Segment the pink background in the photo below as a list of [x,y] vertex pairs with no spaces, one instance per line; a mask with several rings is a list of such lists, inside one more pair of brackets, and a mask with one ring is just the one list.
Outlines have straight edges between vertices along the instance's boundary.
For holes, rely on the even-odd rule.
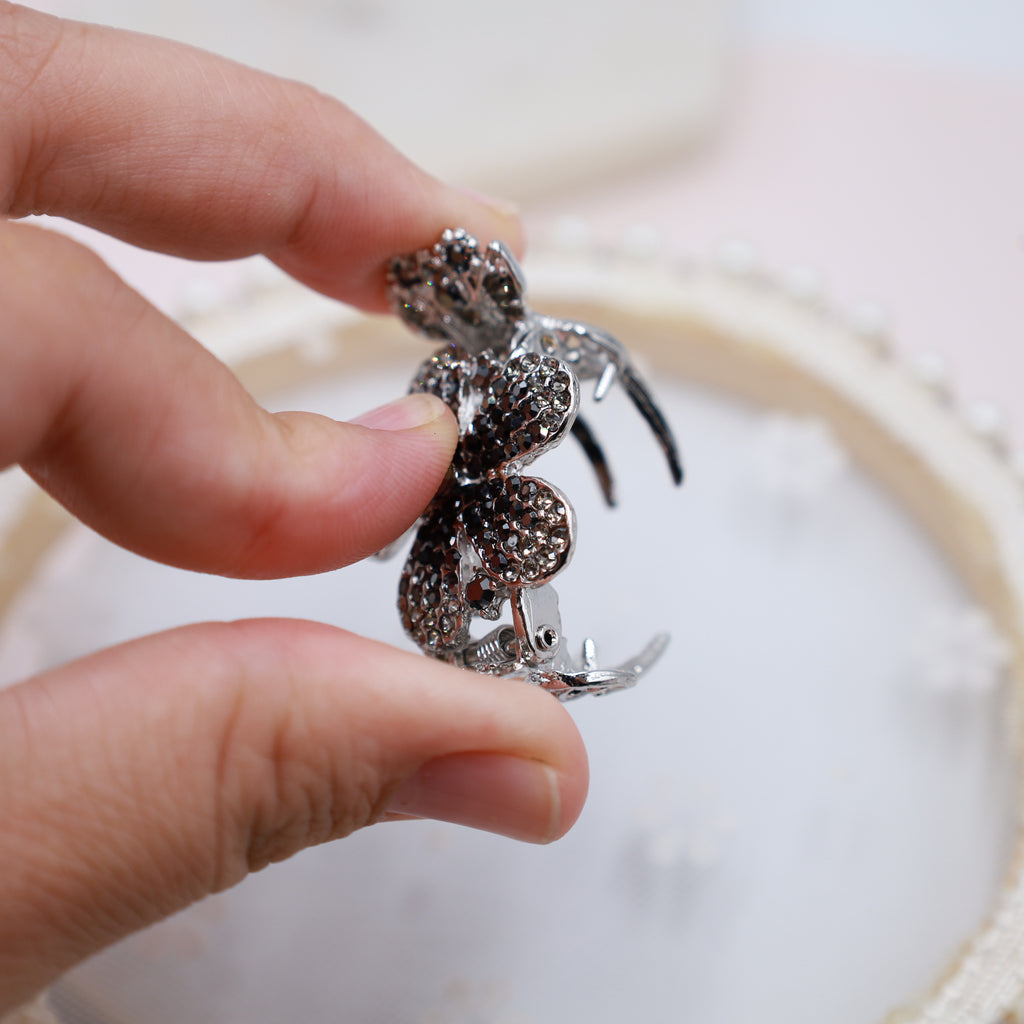
[[[599,239],[611,240],[639,221],[655,227],[672,251],[708,256],[722,239],[743,238],[755,246],[768,268],[809,267],[823,279],[827,293],[841,304],[875,301],[888,311],[897,346],[904,351],[931,350],[947,357],[959,393],[966,401],[991,400],[1003,407],[1024,444],[1024,398],[1021,394],[1024,318],[1024,6],[1012,0],[895,0],[882,6],[847,3],[811,6],[798,0],[750,0],[736,11],[726,82],[710,132],[675,159],[652,164],[631,176],[531,202],[524,211],[537,236],[565,214],[585,218]],[[84,233],[124,274],[163,306],[171,307],[193,269]],[[39,6],[103,18],[104,5],[97,0],[52,0]],[[630,89],[630,74],[623,67],[621,89]]]
[[695,155],[618,184],[547,204],[540,222],[570,208],[610,235],[639,220],[655,226],[677,246],[707,252],[724,238],[740,237],[755,246],[768,268],[808,267],[822,277],[826,292],[842,304],[873,301],[886,308],[900,350],[934,350],[949,359],[958,391],[966,400],[989,399],[1004,407],[1019,436],[1024,436],[1024,209],[1024,78],[939,66],[910,58],[869,56],[814,48],[766,46],[743,57],[719,128]]

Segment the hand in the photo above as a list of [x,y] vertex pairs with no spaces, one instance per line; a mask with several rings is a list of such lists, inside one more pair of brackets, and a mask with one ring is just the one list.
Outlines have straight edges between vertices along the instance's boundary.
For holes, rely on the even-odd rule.
[[[560,837],[580,813],[586,790],[586,756],[571,720],[552,697],[523,683],[478,677],[317,624],[297,621],[251,621],[188,626],[101,652],[0,692],[0,1009],[17,1004],[95,950],[302,848],[395,816],[437,817],[540,843]],[[456,424],[440,401],[417,395],[344,424],[306,413],[269,414],[255,404],[227,369],[84,249],[60,234],[0,220],[0,466],[18,463],[84,522],[141,555],[193,570],[253,578],[321,572],[363,558],[410,526],[438,486],[456,444]],[[142,246],[198,259],[227,259],[260,252],[313,288],[368,309],[382,309],[385,259],[428,244],[449,224],[520,246],[515,216],[440,184],[407,162],[343,106],[310,90],[165,41],[61,21],[0,1],[0,200],[11,218],[41,212],[70,217]]]

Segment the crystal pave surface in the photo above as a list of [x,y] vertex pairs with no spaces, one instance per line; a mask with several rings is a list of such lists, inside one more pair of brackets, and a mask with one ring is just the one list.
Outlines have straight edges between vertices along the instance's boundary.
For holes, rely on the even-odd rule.
[[431,392],[448,401],[451,394],[462,394],[466,377],[479,397],[478,409],[457,450],[448,477],[422,521],[402,577],[399,605],[405,630],[426,651],[437,654],[454,652],[466,646],[468,626],[473,614],[496,619],[511,587],[542,586],[569,561],[575,537],[575,523],[567,499],[547,482],[518,475],[511,467],[522,467],[562,438],[579,404],[579,384],[554,358],[525,354],[499,364],[490,353],[453,359],[448,351],[443,359],[431,358],[414,382],[413,389]]
[[[523,275],[511,254],[497,241],[484,248],[462,229],[450,229],[433,248],[394,259],[389,270],[389,294],[394,311],[415,331],[448,343],[422,364],[411,389],[435,394],[448,404],[460,425],[460,441],[446,480],[419,522],[401,578],[398,604],[404,629],[425,653],[486,673],[521,677],[565,699],[630,687],[663,650],[667,637],[659,636],[626,664],[602,671],[595,666],[592,641],[586,640],[582,657],[574,661],[564,642],[552,579],[569,561],[576,541],[575,515],[566,497],[554,485],[524,474],[525,467],[572,432],[593,464],[610,505],[614,488],[604,455],[589,429],[578,420],[581,380],[596,379],[595,398],[600,399],[618,379],[660,443],[675,484],[682,481],[682,468],[670,429],[619,342],[594,328],[533,313],[525,304]],[[475,640],[469,632],[473,617],[499,621],[507,604],[512,621]]]

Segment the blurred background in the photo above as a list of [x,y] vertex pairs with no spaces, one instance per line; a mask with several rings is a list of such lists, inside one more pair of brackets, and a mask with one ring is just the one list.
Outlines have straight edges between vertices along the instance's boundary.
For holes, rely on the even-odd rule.
[[[621,511],[680,541],[663,567],[681,609],[663,678],[619,703],[574,707],[594,758],[594,796],[579,829],[551,850],[525,851],[462,832],[372,830],[262,875],[87,967],[62,994],[65,1019],[82,1024],[189,1019],[172,1000],[154,1006],[152,992],[194,987],[218,1021],[334,1020],[347,999],[355,1021],[390,1020],[363,979],[380,976],[417,1010],[416,1024],[632,1018],[643,990],[654,1018],[702,1021],[866,1022],[928,986],[989,907],[1010,850],[1014,779],[999,690],[934,697],[903,685],[902,643],[926,604],[962,600],[958,584],[915,530],[863,480],[836,473],[836,487],[796,523],[772,520],[774,493],[753,498],[747,448],[775,437],[756,414],[661,379],[657,390],[688,451],[692,482],[678,503],[648,497]],[[614,246],[681,263],[723,260],[754,274],[761,265],[803,298],[885,311],[898,349],[951,376],[965,400],[991,400],[1024,438],[1024,203],[1024,5],[1017,0],[834,0],[520,1],[514,5],[465,0],[178,0],[174,5],[123,0],[55,0],[37,5],[54,13],[168,35],[310,83],[342,98],[428,169],[461,185],[519,201],[533,238],[601,255]],[[51,658],[185,618],[272,611],[270,594],[292,613],[333,616],[372,633],[392,599],[394,567],[348,569],[348,594],[374,595],[347,609],[336,578],[263,585],[189,579],[120,555],[81,530],[64,576],[53,575],[32,612]],[[71,227],[165,310],[215,304],[252,265],[194,267]],[[581,554],[577,582],[559,586],[564,606],[613,642],[652,570],[639,558],[608,595],[601,567]],[[643,479],[620,450],[625,494],[663,496],[664,480]],[[103,594],[62,607],[70,580],[104,581]],[[624,528],[587,511],[580,520],[606,531],[598,549],[616,550]],[[611,444],[647,451],[626,409]],[[345,414],[338,393],[280,398]],[[600,992],[604,1017],[576,1012],[578,991]],[[583,937],[599,955],[562,962]],[[783,470],[800,436],[787,427]],[[811,433],[811,461],[822,462],[820,437]],[[590,484],[583,476],[566,490],[582,497]],[[268,992],[302,1012],[288,1017]],[[566,461],[552,480],[581,472]],[[380,892],[381,863],[393,885]],[[374,383],[385,398],[395,380]]]
[[[173,4],[109,0],[51,0],[36,5],[60,14],[177,37],[285,75],[303,78],[342,98],[429,169],[460,184],[520,201],[536,238],[555,222],[600,241],[644,227],[670,249],[704,256],[725,239],[744,239],[773,269],[799,268],[843,302],[871,301],[885,306],[902,347],[943,356],[967,398],[994,400],[1021,430],[1024,407],[1018,398],[1024,297],[1024,6],[1014,0],[894,0],[885,4],[800,0],[655,0],[567,2],[520,0],[514,5],[455,0],[426,4],[408,0],[180,0]],[[180,277],[163,262],[147,276],[152,262],[100,242],[106,254],[159,301],[169,305]]]

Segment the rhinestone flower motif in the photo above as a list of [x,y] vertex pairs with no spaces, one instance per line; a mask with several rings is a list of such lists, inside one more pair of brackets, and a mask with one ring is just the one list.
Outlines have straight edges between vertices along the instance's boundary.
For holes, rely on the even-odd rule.
[[448,477],[420,525],[400,583],[399,608],[405,630],[425,650],[440,653],[465,647],[472,614],[495,620],[512,588],[542,586],[570,560],[575,534],[574,515],[565,497],[552,484],[514,472],[513,466],[522,467],[561,440],[579,405],[579,385],[556,358],[527,353],[502,363],[484,355],[458,358],[446,351],[430,359],[413,384],[414,389],[433,393],[450,401],[453,390],[460,393],[468,375],[481,401],[457,450]]
[[[495,241],[485,248],[463,230],[454,229],[431,248],[392,260],[389,275],[390,298],[397,314],[417,332],[447,343],[421,366],[411,389],[436,395],[448,404],[460,425],[460,441],[446,480],[419,522],[401,578],[398,603],[404,629],[425,653],[485,673],[520,676],[565,699],[629,687],[660,653],[668,639],[660,635],[626,665],[597,669],[593,641],[585,640],[580,661],[571,659],[563,641],[556,596],[549,582],[567,564],[575,543],[575,516],[565,496],[550,483],[524,474],[525,467],[572,432],[593,464],[607,501],[614,505],[612,478],[600,445],[578,417],[581,380],[595,379],[597,401],[619,380],[657,438],[677,484],[683,475],[671,431],[619,342],[595,328],[534,313],[525,305],[523,277],[510,252]],[[469,630],[474,617],[498,621],[509,605],[512,621],[475,640]]]

